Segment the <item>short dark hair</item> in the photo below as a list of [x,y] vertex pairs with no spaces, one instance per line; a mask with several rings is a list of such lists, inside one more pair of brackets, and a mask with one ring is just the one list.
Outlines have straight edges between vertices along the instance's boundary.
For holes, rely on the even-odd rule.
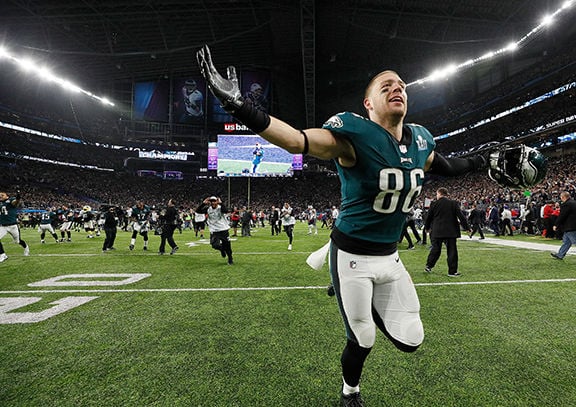
[[448,195],[448,191],[447,188],[443,187],[441,187],[437,189],[437,193],[438,193],[443,196],[447,196]]

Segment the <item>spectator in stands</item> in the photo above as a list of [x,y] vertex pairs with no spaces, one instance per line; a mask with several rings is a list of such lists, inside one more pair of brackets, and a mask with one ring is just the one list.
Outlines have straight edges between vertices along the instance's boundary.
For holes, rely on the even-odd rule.
[[542,232],[542,236],[550,239],[554,238],[554,232],[553,228],[554,224],[552,222],[552,218],[554,210],[554,201],[549,201],[542,207],[542,216],[544,228]]

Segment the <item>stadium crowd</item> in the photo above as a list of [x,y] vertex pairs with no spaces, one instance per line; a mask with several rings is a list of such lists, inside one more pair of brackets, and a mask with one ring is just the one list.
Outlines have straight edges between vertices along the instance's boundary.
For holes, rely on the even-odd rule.
[[[13,160],[0,159],[0,189],[12,193],[19,189],[23,197],[25,208],[43,210],[64,205],[73,208],[81,208],[85,205],[96,207],[113,205],[123,208],[131,207],[139,200],[152,207],[163,207],[169,199],[175,199],[182,213],[196,208],[205,197],[213,195],[219,196],[232,207],[247,207],[255,213],[262,211],[267,213],[272,206],[281,207],[284,202],[290,202],[296,214],[304,213],[310,204],[321,213],[330,213],[330,208],[339,206],[339,179],[335,174],[309,172],[294,177],[270,178],[225,178],[209,177],[179,180],[167,180],[156,177],[139,177],[127,172],[104,172],[28,161],[23,159]],[[520,217],[520,209],[532,202],[540,207],[547,203],[558,201],[560,192],[567,191],[576,197],[576,154],[549,161],[548,174],[542,183],[526,191],[512,190],[502,187],[488,177],[485,172],[468,175],[457,180],[438,178],[427,179],[422,193],[415,206],[425,209],[438,187],[443,186],[449,190],[451,198],[460,201],[464,210],[469,210],[473,204],[486,211],[492,206],[509,205]]]

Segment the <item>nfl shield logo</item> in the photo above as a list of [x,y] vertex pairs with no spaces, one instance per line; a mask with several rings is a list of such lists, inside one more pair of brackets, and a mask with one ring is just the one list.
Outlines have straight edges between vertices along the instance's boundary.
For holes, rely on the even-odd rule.
[[407,151],[407,146],[405,145],[400,145],[399,148],[401,153],[405,154]]
[[357,265],[356,261],[352,260],[353,261],[350,261],[349,265],[351,269],[355,269],[357,266]]

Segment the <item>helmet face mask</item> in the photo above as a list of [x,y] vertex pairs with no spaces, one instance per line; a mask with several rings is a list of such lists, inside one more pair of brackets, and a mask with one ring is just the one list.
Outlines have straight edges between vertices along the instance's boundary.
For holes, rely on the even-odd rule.
[[520,189],[533,186],[541,182],[546,174],[547,164],[546,158],[542,153],[535,149],[524,145],[520,145],[491,153],[489,174],[490,178],[503,186],[515,189]]

